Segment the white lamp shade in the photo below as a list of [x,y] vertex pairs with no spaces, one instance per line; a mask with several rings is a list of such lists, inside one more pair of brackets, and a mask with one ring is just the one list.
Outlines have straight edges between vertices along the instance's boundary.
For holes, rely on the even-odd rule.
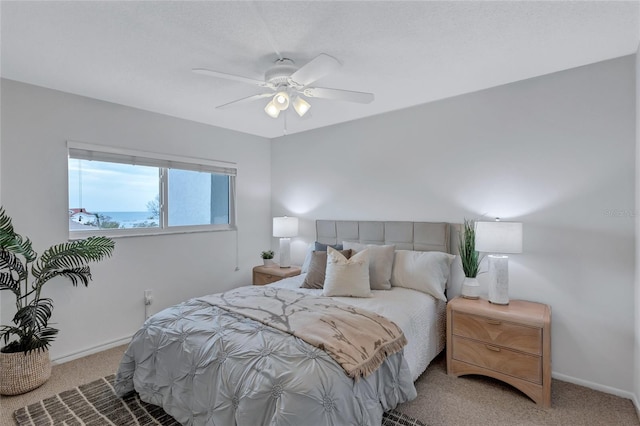
[[298,232],[298,218],[294,217],[288,217],[273,217],[273,236],[276,237],[287,238],[297,236]]
[[475,248],[478,252],[497,253],[522,253],[523,236],[522,231],[522,223],[516,222],[503,222],[498,221],[494,222],[477,222],[475,230]]
[[271,100],[265,107],[265,111],[270,117],[274,118],[278,118],[278,117],[280,113],[280,109],[276,106],[273,100]]
[[272,101],[277,109],[281,111],[282,111],[288,108],[289,104],[289,97],[287,93],[285,92],[279,92],[273,97]]
[[297,96],[293,101],[293,106],[297,114],[301,117],[305,115],[308,111],[310,109],[311,105],[299,96]]

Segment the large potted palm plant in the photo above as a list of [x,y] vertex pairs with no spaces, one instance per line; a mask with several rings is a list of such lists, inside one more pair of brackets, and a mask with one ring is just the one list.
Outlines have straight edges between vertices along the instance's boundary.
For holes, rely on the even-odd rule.
[[459,234],[459,253],[465,277],[462,287],[461,294],[464,298],[479,299],[479,284],[477,278],[481,258],[479,254],[475,249],[475,221],[465,219],[462,227],[462,231]]
[[4,208],[0,207],[0,291],[5,290],[14,294],[16,301],[16,312],[12,320],[13,324],[0,326],[0,337],[6,345],[0,349],[0,395],[14,395],[27,392],[41,385],[50,377],[51,371],[48,348],[57,335],[58,330],[47,325],[53,313],[53,300],[42,296],[43,286],[55,277],[67,278],[75,286],[81,283],[87,286],[92,277],[88,263],[102,260],[112,254],[115,242],[105,237],[92,237],[82,240],[72,241],[51,246],[39,256],[33,249],[31,241],[15,232],[10,217],[5,213]]

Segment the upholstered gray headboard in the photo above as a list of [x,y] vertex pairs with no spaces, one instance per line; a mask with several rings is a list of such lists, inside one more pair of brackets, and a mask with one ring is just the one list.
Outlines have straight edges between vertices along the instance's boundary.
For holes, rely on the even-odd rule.
[[345,241],[359,242],[365,244],[395,244],[397,250],[436,251],[440,251],[455,254],[453,248],[457,248],[455,244],[451,245],[452,228],[449,223],[441,222],[378,221],[352,221],[316,220],[316,240],[326,244],[336,244]]
[[[442,222],[376,221],[354,221],[316,220],[316,240],[326,244],[336,244],[345,241],[359,242],[365,244],[395,244],[397,250],[434,251],[441,251],[458,255],[458,236],[461,228],[460,224],[453,224]],[[461,287],[464,275],[459,261],[452,263],[451,272],[447,285],[447,297],[450,299],[460,294]]]

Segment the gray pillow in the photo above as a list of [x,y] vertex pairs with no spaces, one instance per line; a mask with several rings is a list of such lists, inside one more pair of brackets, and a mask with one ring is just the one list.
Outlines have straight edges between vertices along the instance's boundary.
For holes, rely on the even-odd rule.
[[[322,289],[324,285],[327,262],[327,251],[314,251],[311,256],[311,260],[309,266],[307,274],[300,288],[317,289]],[[348,259],[351,255],[351,250],[343,250],[339,252]]]
[[387,290],[391,289],[391,278],[395,249],[395,245],[383,245],[363,244],[344,241],[343,244],[346,249],[351,249],[354,255],[366,249],[369,249],[369,264],[370,286],[371,290]]
[[343,244],[338,244],[330,245],[322,243],[321,243],[317,241],[315,243],[315,251],[327,251],[327,247],[330,247],[338,251],[343,250]]

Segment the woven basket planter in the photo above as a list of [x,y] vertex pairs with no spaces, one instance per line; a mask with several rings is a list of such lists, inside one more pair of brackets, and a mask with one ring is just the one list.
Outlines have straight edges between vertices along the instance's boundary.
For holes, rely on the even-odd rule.
[[0,395],[16,395],[28,392],[40,386],[48,380],[51,374],[51,365],[48,350],[36,350],[25,354],[24,352],[14,353],[4,353],[0,352]]

